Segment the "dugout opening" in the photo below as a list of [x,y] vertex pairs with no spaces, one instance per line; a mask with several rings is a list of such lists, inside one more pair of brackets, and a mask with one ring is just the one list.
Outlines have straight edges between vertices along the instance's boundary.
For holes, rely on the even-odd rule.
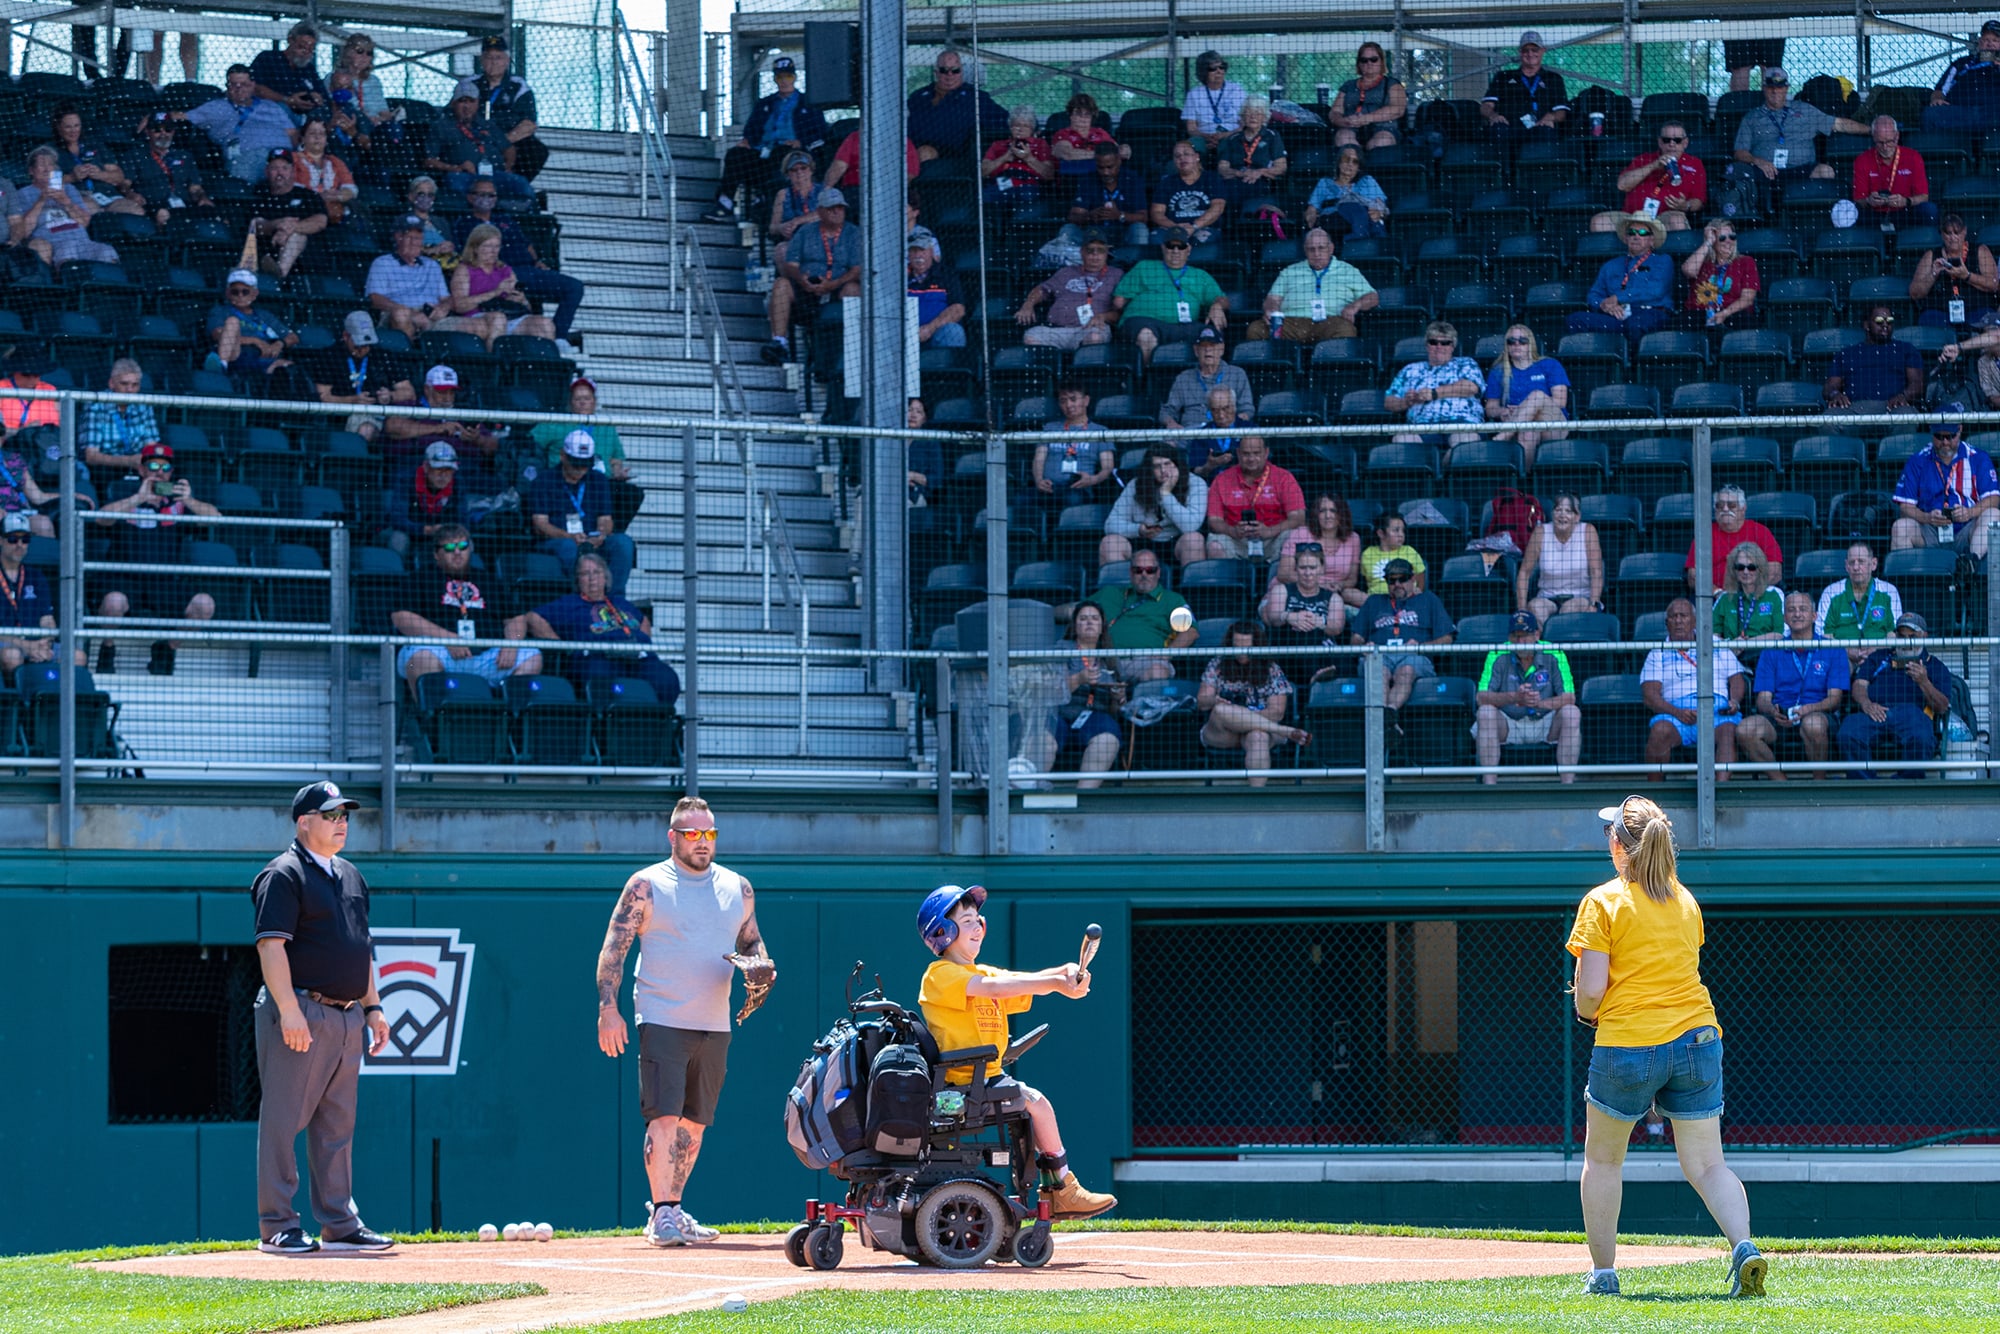
[[253,1006],[261,980],[254,949],[180,944],[112,946],[108,952],[109,1030],[108,1053],[109,1121],[114,1124],[256,1121],[260,1093],[254,1050]]

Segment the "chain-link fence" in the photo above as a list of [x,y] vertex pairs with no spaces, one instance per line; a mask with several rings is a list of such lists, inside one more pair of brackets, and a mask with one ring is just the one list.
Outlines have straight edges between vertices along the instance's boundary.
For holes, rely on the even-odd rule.
[[[1154,913],[1135,920],[1132,981],[1133,1135],[1139,1152],[1160,1155],[1344,1148],[1575,1149],[1582,1145],[1583,1097],[1593,1033],[1572,1019],[1567,914],[1363,917],[1295,913],[1267,916],[1248,909],[1227,915]],[[1924,1143],[1993,1141],[1995,1073],[1976,1036],[2000,1017],[1986,959],[2000,932],[2000,917],[1982,913],[1833,916],[1734,908],[1709,910],[1702,971],[1725,1032],[1726,1140],[1745,1147],[1886,1149]],[[1913,1011],[1907,981],[1913,959],[1922,959],[1937,1005]],[[1808,1012],[1834,1022],[1800,1026]]]

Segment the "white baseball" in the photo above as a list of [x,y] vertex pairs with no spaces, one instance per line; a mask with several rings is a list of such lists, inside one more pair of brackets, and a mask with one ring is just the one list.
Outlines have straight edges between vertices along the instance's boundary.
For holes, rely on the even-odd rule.
[[518,1223],[508,1222],[501,1230],[501,1237],[507,1241],[514,1241],[518,1239],[519,1227]]
[[490,1242],[500,1239],[500,1230],[491,1223],[481,1224],[478,1230],[478,1240],[482,1242]]
[[726,1295],[721,1305],[722,1310],[730,1312],[743,1312],[748,1310],[747,1300],[742,1293],[732,1292]]
[[517,1240],[530,1242],[535,1240],[536,1230],[535,1224],[531,1221],[524,1221],[517,1225]]
[[553,1225],[545,1221],[536,1225],[534,1232],[534,1236],[537,1241],[547,1242],[552,1240],[554,1232]]
[[1170,614],[1169,619],[1170,626],[1177,632],[1184,632],[1194,628],[1196,621],[1194,614],[1189,608],[1183,605],[1174,609]]

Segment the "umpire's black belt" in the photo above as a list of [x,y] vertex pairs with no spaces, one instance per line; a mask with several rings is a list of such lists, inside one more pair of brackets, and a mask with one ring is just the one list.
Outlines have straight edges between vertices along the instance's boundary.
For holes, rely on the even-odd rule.
[[321,1005],[342,1010],[349,1010],[360,1004],[360,1000],[343,1000],[330,997],[317,991],[294,988],[298,993]]

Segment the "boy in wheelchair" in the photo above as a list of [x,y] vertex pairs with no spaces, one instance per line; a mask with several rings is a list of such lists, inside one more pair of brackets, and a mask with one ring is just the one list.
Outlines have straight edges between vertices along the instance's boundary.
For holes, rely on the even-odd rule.
[[[925,944],[940,958],[924,972],[918,999],[924,1020],[942,1052],[991,1045],[1004,1053],[1009,1046],[1008,1015],[1027,1012],[1034,996],[1054,993],[1077,999],[1089,994],[1089,975],[1073,963],[1032,973],[1012,972],[977,963],[987,927],[980,910],[987,897],[984,887],[943,886],[926,896],[917,921]],[[1070,1171],[1053,1107],[1042,1093],[993,1069],[985,1083],[999,1110],[1012,1111],[1025,1103],[1053,1218],[1085,1220],[1116,1207],[1116,1196],[1085,1189]],[[948,1072],[947,1083],[960,1086],[973,1083],[972,1070],[961,1066]]]

